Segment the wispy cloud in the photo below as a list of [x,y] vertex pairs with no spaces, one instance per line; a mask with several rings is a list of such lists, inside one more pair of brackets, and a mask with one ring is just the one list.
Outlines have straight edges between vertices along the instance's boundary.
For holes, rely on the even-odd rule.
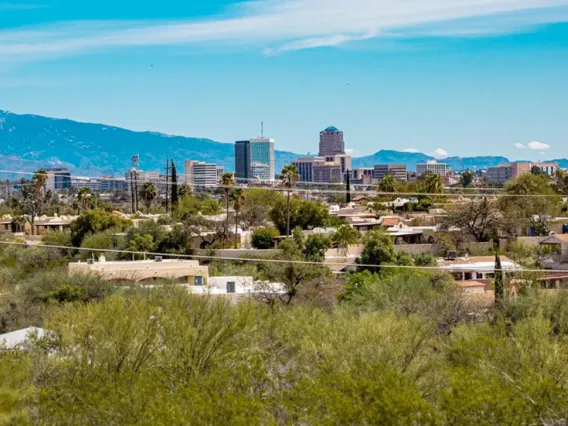
[[405,150],[404,148],[402,152],[413,153],[419,153],[420,151],[416,149],[412,148],[406,148]]
[[542,151],[551,149],[551,145],[537,141],[531,141],[525,145],[520,143],[515,143],[514,146],[519,149],[528,149],[536,151]]
[[[241,3],[227,10],[225,16],[199,21],[188,21],[62,22],[40,27],[0,30],[0,61],[12,59],[29,60],[47,59],[115,48],[142,46],[155,46],[204,43],[235,44],[256,46],[267,54],[275,54],[288,51],[328,46],[337,46],[345,43],[379,37],[454,36],[509,32],[532,25],[568,21],[568,0],[423,0],[419,2],[395,0],[278,0],[258,0]],[[491,26],[483,25],[491,17]],[[462,20],[467,20],[470,24],[465,28]]]
[[435,157],[441,158],[442,157],[446,157],[448,156],[448,152],[445,150],[441,148],[437,148],[434,152]]

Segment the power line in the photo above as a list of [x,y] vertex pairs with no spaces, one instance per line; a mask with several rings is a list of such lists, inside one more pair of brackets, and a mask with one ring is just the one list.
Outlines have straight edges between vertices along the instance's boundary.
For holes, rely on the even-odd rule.
[[[9,245],[50,249],[71,250],[107,253],[122,253],[134,255],[157,256],[176,258],[192,259],[211,260],[236,261],[261,263],[295,264],[325,266],[355,266],[369,268],[399,269],[454,272],[461,272],[466,271],[463,267],[455,268],[436,266],[397,265],[389,264],[358,264],[354,262],[346,263],[342,262],[324,263],[311,261],[276,259],[236,257],[222,256],[200,255],[190,255],[154,252],[135,251],[114,249],[108,249],[76,247],[40,244],[36,245],[7,241],[0,241],[0,245]],[[521,270],[503,268],[499,269],[491,268],[491,271],[514,273],[542,273],[547,272],[568,274],[568,270],[521,269]]]
[[[566,195],[560,194],[512,194],[500,192],[498,193],[451,192],[435,193],[428,193],[415,191],[411,192],[399,192],[401,191],[390,192],[367,190],[352,191],[350,193],[355,194],[375,196],[420,196],[437,197],[441,198],[446,197],[485,197],[522,198],[526,197],[547,198],[555,198],[566,197]],[[223,185],[219,184],[211,187],[195,184],[189,184],[184,182],[170,183],[170,186],[173,185],[181,186],[186,185],[190,187],[204,190],[225,189],[261,189],[269,191],[281,192],[306,193],[309,195],[328,194],[340,194],[345,195],[346,189],[335,190],[331,190],[315,188],[305,188],[295,187],[291,188],[277,187],[259,187],[253,186],[249,187],[245,187],[237,185]],[[150,182],[154,183],[165,184],[165,180],[159,179],[145,178],[139,180],[141,183]],[[98,179],[102,182],[109,182],[113,181],[127,183],[126,179],[110,178],[92,178]],[[34,185],[31,183],[14,183],[13,186]],[[464,191],[464,188],[456,188],[456,190]],[[25,174],[33,174],[35,173],[19,172]],[[0,170],[0,173],[8,172]]]

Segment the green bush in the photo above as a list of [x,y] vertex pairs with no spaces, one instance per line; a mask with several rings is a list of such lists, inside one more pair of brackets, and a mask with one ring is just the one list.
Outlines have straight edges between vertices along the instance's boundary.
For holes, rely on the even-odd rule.
[[251,243],[254,248],[259,249],[267,249],[274,248],[274,243],[273,239],[279,235],[279,231],[273,228],[268,228],[262,227],[254,230],[251,237]]

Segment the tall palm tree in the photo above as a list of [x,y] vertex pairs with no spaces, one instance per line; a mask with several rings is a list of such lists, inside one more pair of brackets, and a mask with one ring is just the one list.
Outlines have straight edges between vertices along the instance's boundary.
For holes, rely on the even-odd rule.
[[229,214],[229,197],[230,187],[235,184],[235,180],[233,174],[228,172],[222,174],[221,181],[221,185],[223,188],[225,194],[226,216],[224,234],[224,243],[226,243],[227,239],[228,222]]
[[235,219],[235,249],[238,245],[237,243],[239,216],[240,211],[242,210],[243,202],[245,200],[245,196],[241,188],[238,188],[233,191],[234,208],[236,216]]
[[90,188],[86,187],[81,187],[79,190],[77,197],[77,200],[79,203],[83,208],[83,210],[87,210],[90,208],[91,202],[93,196],[92,191]]
[[350,245],[356,244],[361,240],[361,236],[360,232],[352,228],[348,225],[341,225],[331,237],[333,243],[336,248],[340,249],[344,257],[347,256]]
[[285,165],[280,174],[280,180],[283,185],[288,188],[287,195],[287,237],[290,236],[290,198],[293,186],[295,187],[300,178],[295,165]]
[[32,178],[32,182],[37,192],[40,196],[42,198],[44,197],[45,193],[45,185],[48,179],[47,171],[44,169],[38,169],[34,174]]
[[142,187],[140,191],[140,196],[145,204],[147,214],[149,214],[152,203],[156,198],[158,194],[158,190],[156,185],[152,182],[145,182]]
[[399,181],[391,174],[386,174],[379,184],[379,191],[382,192],[386,192],[393,193],[398,191],[399,187]]
[[441,176],[437,174],[433,173],[427,173],[424,178],[424,189],[425,193],[440,194],[444,192],[444,182]]

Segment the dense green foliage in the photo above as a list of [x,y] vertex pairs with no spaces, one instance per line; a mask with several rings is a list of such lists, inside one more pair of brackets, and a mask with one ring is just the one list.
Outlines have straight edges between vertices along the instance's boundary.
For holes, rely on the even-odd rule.
[[[298,198],[290,198],[290,230],[299,226],[303,229],[308,229],[312,227],[321,227],[325,225],[329,217],[329,212],[327,207],[320,203],[312,202]],[[281,234],[286,235],[287,215],[286,200],[282,198],[278,198],[275,202],[269,216]]]
[[279,233],[276,229],[272,228],[267,228],[261,227],[254,230],[252,234],[251,241],[253,247],[257,249],[267,249],[274,248],[274,243],[273,239],[279,235]]

